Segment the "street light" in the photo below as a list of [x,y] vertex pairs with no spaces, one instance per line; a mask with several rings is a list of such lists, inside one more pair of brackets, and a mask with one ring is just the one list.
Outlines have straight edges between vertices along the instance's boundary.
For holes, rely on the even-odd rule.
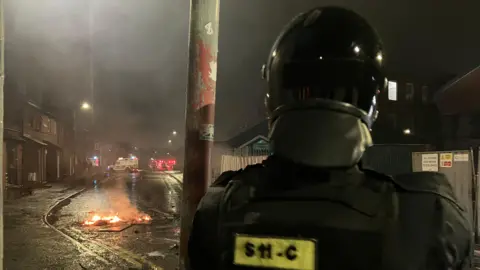
[[83,102],[81,105],[81,109],[86,110],[90,109],[91,107],[91,105],[87,102]]
[[177,133],[174,129],[172,133],[174,136],[177,135]]
[[[92,105],[86,101],[84,101],[80,104],[78,110],[76,106],[72,111],[73,113],[73,122],[74,138],[76,146],[77,147],[81,148],[80,144],[81,145],[82,145],[86,142],[84,137],[83,136],[79,136],[78,132],[79,130],[77,116],[77,112],[80,111],[90,111],[92,114],[92,127],[94,123],[93,112],[93,110]],[[76,149],[75,150],[75,155],[77,155],[80,151],[81,153],[80,149]],[[83,138],[83,141],[80,142],[79,138]]]
[[168,143],[171,144],[172,142],[172,140],[168,140]]

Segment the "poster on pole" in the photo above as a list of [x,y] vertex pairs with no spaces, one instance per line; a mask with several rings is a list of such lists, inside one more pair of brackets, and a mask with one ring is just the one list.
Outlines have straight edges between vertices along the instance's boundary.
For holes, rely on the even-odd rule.
[[436,154],[422,154],[422,171],[432,171],[437,172],[438,170],[438,154],[434,153]]
[[440,167],[449,168],[453,167],[452,166],[453,160],[453,154],[451,153],[441,153],[440,156]]

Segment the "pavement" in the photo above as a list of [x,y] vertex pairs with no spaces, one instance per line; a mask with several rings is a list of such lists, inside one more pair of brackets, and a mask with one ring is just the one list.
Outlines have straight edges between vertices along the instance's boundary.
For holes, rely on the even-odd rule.
[[4,266],[6,270],[27,269],[81,269],[77,261],[83,256],[69,241],[45,225],[43,221],[43,215],[49,208],[59,198],[80,190],[82,188],[70,188],[64,185],[58,184],[54,184],[51,188],[45,189],[35,190],[33,195],[13,200],[8,200],[4,202]]
[[480,245],[476,244],[475,246],[474,255],[474,260],[473,264],[474,268],[472,269],[478,270],[476,269],[480,270]]
[[168,174],[180,182],[183,183],[183,173],[180,171],[166,171],[168,172],[164,172]]

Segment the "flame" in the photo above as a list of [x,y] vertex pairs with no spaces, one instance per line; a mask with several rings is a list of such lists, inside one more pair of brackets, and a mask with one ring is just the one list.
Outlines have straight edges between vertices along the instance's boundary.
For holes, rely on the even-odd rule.
[[110,216],[101,216],[97,214],[95,216],[94,214],[91,218],[84,221],[84,225],[93,225],[104,222],[109,223],[116,223],[122,221],[122,219],[116,215]]
[[148,223],[152,220],[150,216],[145,214],[142,215],[132,219],[124,218],[119,217],[118,214],[114,215],[108,215],[104,216],[97,214],[95,214],[88,219],[83,222],[83,225],[99,225],[107,223],[112,224],[114,224],[120,222],[142,223]]
[[149,224],[152,218],[148,215],[138,210],[134,203],[130,199],[125,189],[125,183],[122,181],[114,181],[113,185],[104,190],[104,194],[108,202],[100,208],[106,210],[94,210],[89,212],[86,220],[84,220],[82,224],[88,226],[102,226],[122,223],[129,224]]

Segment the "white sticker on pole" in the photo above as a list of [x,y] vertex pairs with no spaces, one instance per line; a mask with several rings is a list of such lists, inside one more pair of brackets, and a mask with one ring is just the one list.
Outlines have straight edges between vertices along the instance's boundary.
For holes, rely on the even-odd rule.
[[433,171],[437,172],[438,170],[438,154],[434,153],[436,154],[422,154],[422,171]]
[[469,155],[468,153],[464,153],[462,154],[455,154],[454,157],[454,161],[457,162],[468,162],[469,160]]
[[206,31],[206,32],[208,35],[212,35],[214,34],[214,30],[212,24],[212,22],[207,23],[204,27]]
[[450,168],[452,167],[453,159],[453,154],[451,153],[441,153],[440,156],[440,167]]

